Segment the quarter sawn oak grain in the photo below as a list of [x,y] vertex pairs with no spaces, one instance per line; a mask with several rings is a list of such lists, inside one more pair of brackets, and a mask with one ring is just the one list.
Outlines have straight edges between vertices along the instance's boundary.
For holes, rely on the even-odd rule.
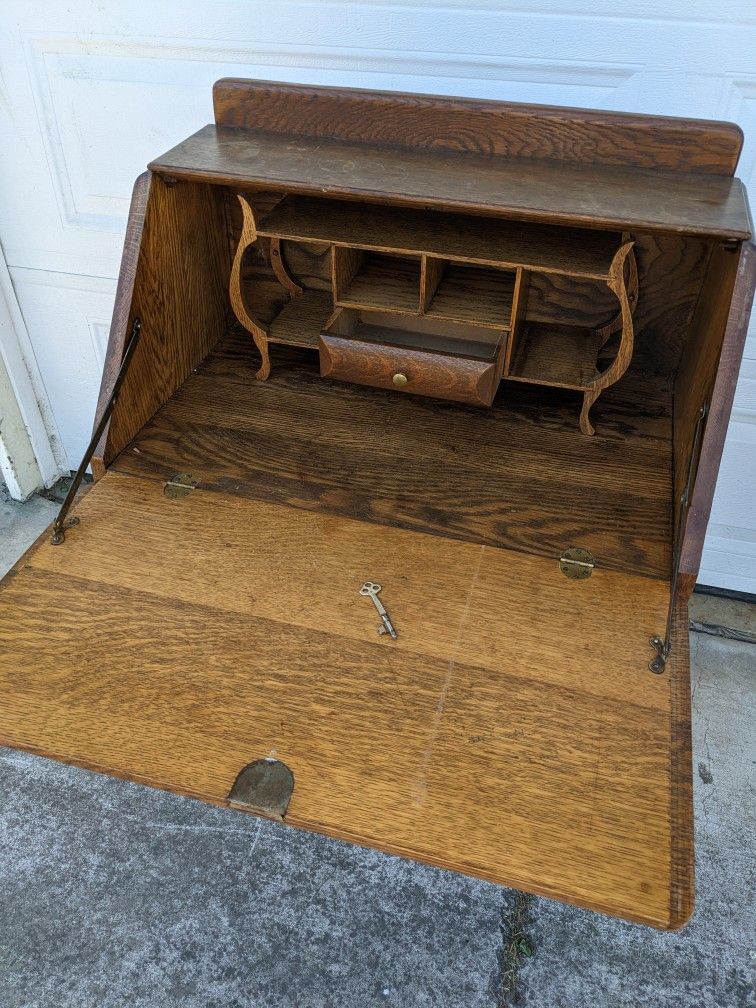
[[[239,768],[254,759],[276,754],[293,770],[296,784],[287,822],[663,926],[671,924],[669,897],[676,841],[670,816],[672,744],[670,678],[649,676],[646,630],[661,627],[668,599],[668,585],[631,575],[599,572],[586,582],[568,582],[554,562],[419,534],[197,490],[182,500],[167,500],[159,483],[108,473],[77,507],[76,549],[61,550],[42,540],[0,592],[3,625],[10,629],[0,662],[0,741],[223,804]],[[367,576],[380,579],[401,637],[395,644],[377,636],[375,614],[356,589]],[[47,618],[65,584],[67,606]],[[502,610],[519,632],[502,632]],[[580,872],[574,871],[574,850],[580,850]],[[113,564],[113,541],[124,562]]]

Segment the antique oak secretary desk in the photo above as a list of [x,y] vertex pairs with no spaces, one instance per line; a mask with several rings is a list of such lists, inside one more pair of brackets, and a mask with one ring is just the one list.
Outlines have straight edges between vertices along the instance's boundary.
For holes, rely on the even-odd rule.
[[754,252],[745,191],[734,175],[743,137],[730,124],[443,98],[223,79],[214,90],[216,122],[156,160],[136,182],[96,423],[92,486],[18,564],[1,587],[0,743],[339,837],[662,928],[679,927],[692,911],[693,885],[687,600],[696,578],[754,288]]

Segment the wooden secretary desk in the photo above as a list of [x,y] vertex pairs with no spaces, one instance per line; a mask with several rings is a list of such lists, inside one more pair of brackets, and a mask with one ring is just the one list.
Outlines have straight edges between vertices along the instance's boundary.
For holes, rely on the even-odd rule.
[[152,163],[135,188],[99,405],[94,486],[77,498],[70,515],[24,556],[2,585],[0,742],[116,775],[662,928],[678,928],[692,912],[693,881],[687,600],[695,582],[752,299],[756,263],[745,191],[734,175],[743,137],[729,124],[435,97],[223,79],[214,90],[216,121]]

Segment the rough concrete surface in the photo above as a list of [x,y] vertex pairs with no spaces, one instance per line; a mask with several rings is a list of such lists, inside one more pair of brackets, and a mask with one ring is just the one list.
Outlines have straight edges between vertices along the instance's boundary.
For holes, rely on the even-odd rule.
[[[530,1008],[707,1008],[756,1006],[753,895],[756,822],[753,721],[756,648],[748,643],[695,633],[692,638],[697,846],[697,907],[692,921],[678,934],[664,934],[445,872],[12,751],[0,749],[0,1008],[366,1008],[370,1006],[494,1008],[517,1004]],[[51,519],[57,505],[37,498],[21,506],[0,498],[0,570],[7,568]],[[729,625],[752,619],[752,610],[733,615],[719,599],[717,612]]]
[[0,577],[4,575],[47,525],[52,522],[59,508],[59,504],[38,495],[33,496],[21,505],[9,497],[4,485],[0,482]]

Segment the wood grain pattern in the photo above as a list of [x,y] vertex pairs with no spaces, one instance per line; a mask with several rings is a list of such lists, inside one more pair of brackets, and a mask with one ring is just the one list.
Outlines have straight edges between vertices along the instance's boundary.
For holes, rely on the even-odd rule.
[[[96,429],[113,389],[134,321],[132,303],[151,183],[151,173],[145,172],[136,179],[133,189],[126,230],[104,367],[102,376],[93,428]],[[99,479],[105,472],[109,457],[106,450],[109,433],[109,423],[95,451],[91,465],[94,478]]]
[[229,265],[221,222],[223,218],[221,194],[210,187],[185,184],[167,185],[161,178],[151,178],[134,284],[125,279],[124,300],[118,303],[114,339],[108,351],[107,375],[120,364],[121,321],[125,316],[142,318],[141,338],[113,413],[102,457],[106,466],[132,439],[142,426],[179,386],[228,328],[229,310],[226,289]]
[[[716,287],[702,303],[688,354],[683,360],[676,384],[675,451],[675,486],[677,496],[682,492],[692,445],[692,414],[698,404],[708,400],[709,409],[684,528],[675,531],[683,537],[680,556],[681,590],[685,598],[692,592],[697,577],[740,366],[756,287],[756,245],[746,242],[738,256],[731,252],[717,253],[712,265],[711,275],[715,278]],[[719,261],[724,257],[730,258],[727,264]]]
[[223,185],[243,185],[258,189],[285,188],[291,193],[340,197],[390,203],[394,205],[464,211],[527,221],[619,230],[639,230],[746,239],[752,234],[744,187],[739,180],[728,177],[533,161],[524,171],[521,163],[470,154],[402,150],[317,138],[282,136],[270,133],[209,125],[151,163],[151,170],[168,176]]
[[420,299],[420,309],[421,313],[427,312],[444,271],[446,264],[445,260],[436,256],[423,254],[421,258]]
[[[634,343],[634,329],[631,304],[628,294],[628,284],[632,287],[633,305],[637,298],[637,269],[633,253],[633,240],[623,242],[614,259],[607,284],[619,301],[620,307],[619,314],[620,336],[618,348],[611,355],[611,361],[604,369],[597,358],[596,365],[596,376],[584,393],[580,421],[581,431],[587,435],[593,435],[595,431],[589,416],[591,408],[603,391],[621,378],[628,368],[632,358]],[[600,328],[597,333],[602,351],[607,351],[607,336],[614,331],[615,323],[613,319],[608,325]],[[629,280],[624,274],[627,266]]]
[[[635,360],[652,375],[667,375],[670,382],[675,373],[710,255],[712,241],[696,238],[635,233],[635,250],[640,277],[641,295],[633,314],[635,327]],[[527,321],[588,328],[601,327],[617,315],[617,299],[604,284],[582,278],[535,272],[528,274]],[[286,256],[293,273],[306,286],[324,290],[332,288],[330,245],[287,241]],[[262,283],[266,265],[262,258],[247,277],[242,277],[247,303],[257,306],[268,322],[280,309],[281,290],[268,268],[271,286]],[[231,214],[230,247],[236,248],[241,222],[235,193],[224,189]],[[247,194],[247,198],[254,201],[256,213],[263,215],[282,199],[279,193]],[[265,306],[266,298],[272,298],[270,311]],[[518,225],[524,233],[533,226]]]
[[504,348],[504,352],[500,358],[500,378],[510,374],[515,347],[519,347],[528,305],[530,293],[531,273],[519,267],[515,274],[515,279],[512,304],[509,335]]
[[269,378],[271,366],[268,344],[268,330],[250,312],[245,301],[244,290],[241,283],[242,263],[248,248],[256,243],[258,237],[254,211],[241,194],[238,198],[242,213],[242,228],[234,256],[229,278],[229,298],[231,306],[238,321],[250,334],[261,357],[261,366],[255,377],[260,381]]
[[576,327],[539,324],[527,324],[519,340],[508,378],[514,381],[528,382],[578,390],[584,390],[596,378],[596,364],[601,338],[595,331]]
[[[321,376],[411,394],[430,396],[456,402],[485,406],[490,405],[496,390],[496,367],[492,362],[371,342],[366,339],[355,340],[324,333],[319,342]],[[406,383],[398,387],[395,378],[398,374]]]
[[281,240],[278,238],[271,238],[270,243],[270,259],[272,268],[275,275],[278,280],[291,295],[296,295],[301,294],[303,290],[303,286],[296,281],[289,270],[288,265],[281,248]]
[[[571,582],[550,561],[422,535],[199,490],[179,502],[166,500],[159,483],[108,473],[78,507],[77,550],[55,550],[42,540],[0,591],[3,626],[13,627],[0,658],[0,741],[222,804],[242,764],[274,753],[292,768],[296,782],[287,822],[661,927],[681,925],[685,911],[671,908],[672,894],[682,891],[679,823],[672,821],[672,781],[689,774],[676,749],[677,678],[648,674],[647,629],[663,626],[669,588],[664,582],[598,570],[588,582]],[[396,643],[377,637],[374,614],[356,590],[365,576],[380,578],[401,635]]]
[[733,175],[743,144],[742,130],[731,123],[442,96],[399,93],[227,78],[217,81],[213,90],[215,120],[219,125],[252,128],[288,134],[329,137],[443,151],[464,151],[509,158],[550,159],[568,163],[657,169]]
[[318,290],[306,290],[303,294],[289,301],[271,323],[268,332],[269,341],[273,343],[317,349],[319,336],[332,312],[332,302],[328,295]]
[[[420,260],[414,258],[383,255],[368,252],[360,255],[358,264],[351,278],[335,297],[336,303],[341,306],[374,309],[415,314],[419,312],[420,302]],[[335,249],[333,253],[349,253],[349,249]]]
[[480,360],[493,360],[505,335],[505,330],[481,325],[392,312],[342,308],[337,308],[328,322],[325,332],[336,335],[434,352],[473,357]]
[[619,233],[521,223],[428,210],[424,212],[384,205],[287,196],[260,221],[260,234],[298,241],[320,241],[349,246],[354,245],[380,252],[400,251],[417,255],[425,253],[472,263],[510,267],[522,264],[542,272],[599,279],[607,279],[613,257],[622,240]]
[[437,285],[426,312],[428,317],[461,321],[468,321],[498,329],[509,328],[511,320],[515,274],[510,271],[488,269],[456,263],[448,263]]
[[477,543],[512,548],[555,559],[566,546],[583,545],[594,553],[600,566],[666,578],[670,570],[671,514],[671,395],[663,387],[628,373],[596,406],[601,423],[596,437],[587,441],[575,425],[576,394],[512,384],[488,411],[352,385],[324,382],[317,374],[317,358],[281,349],[274,383],[254,384],[257,363],[244,333],[226,340],[116,462],[118,470],[165,480],[174,472],[193,472],[212,488],[379,524],[389,524]]

